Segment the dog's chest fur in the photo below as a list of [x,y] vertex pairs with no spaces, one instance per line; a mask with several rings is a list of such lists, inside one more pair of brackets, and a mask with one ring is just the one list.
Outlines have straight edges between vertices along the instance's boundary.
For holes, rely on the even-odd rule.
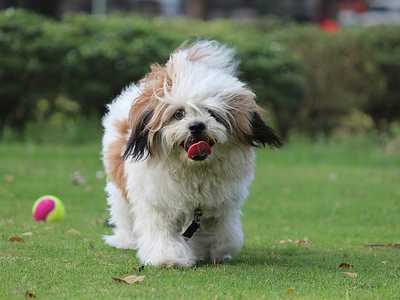
[[[182,223],[186,223],[192,220],[194,209],[201,208],[204,220],[219,218],[229,208],[239,208],[247,195],[249,186],[253,178],[254,166],[254,150],[248,147],[228,151],[224,148],[224,155],[218,155],[209,163],[198,165],[184,163],[172,160],[154,163],[148,162],[129,164],[128,181],[128,190],[129,200],[135,209],[139,209],[141,200],[149,203],[168,219],[174,219]],[[145,196],[146,199],[135,200],[135,195]]]

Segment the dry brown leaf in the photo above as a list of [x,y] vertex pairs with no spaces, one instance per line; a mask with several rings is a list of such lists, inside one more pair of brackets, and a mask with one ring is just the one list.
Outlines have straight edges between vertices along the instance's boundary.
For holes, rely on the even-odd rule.
[[14,181],[14,176],[12,175],[5,175],[4,178],[5,183],[10,184]]
[[279,243],[282,244],[287,244],[292,243],[294,242],[290,239],[286,239],[288,240],[280,240]]
[[288,290],[288,294],[289,292],[291,294],[295,292],[295,288],[289,287],[291,288],[288,288],[287,292]]
[[25,298],[29,299],[36,298],[36,294],[32,291],[29,291],[29,290],[25,292]]
[[301,240],[297,240],[296,239],[295,244],[302,246],[305,246],[311,244],[311,241],[307,238],[305,238]]
[[338,267],[338,268],[343,269],[350,269],[354,266],[348,263],[342,262],[344,263],[341,263]]
[[295,240],[288,239],[286,240],[281,240],[280,239],[279,244],[293,244],[299,246],[307,246],[311,244],[311,241],[307,238],[303,238],[305,239]]
[[10,242],[24,242],[24,239],[21,237],[17,235],[13,235],[15,236],[11,236],[9,239]]
[[140,283],[144,281],[145,276],[129,275],[122,277],[112,277],[113,280],[122,283],[131,284]]
[[357,278],[358,274],[357,273],[349,272],[342,272],[342,274],[346,276],[355,279],[353,278]]

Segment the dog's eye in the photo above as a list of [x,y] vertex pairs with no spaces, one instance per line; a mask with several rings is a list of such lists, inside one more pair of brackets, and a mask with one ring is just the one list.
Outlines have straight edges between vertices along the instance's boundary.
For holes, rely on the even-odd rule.
[[185,111],[182,109],[178,109],[174,114],[174,118],[177,120],[182,120],[185,116]]

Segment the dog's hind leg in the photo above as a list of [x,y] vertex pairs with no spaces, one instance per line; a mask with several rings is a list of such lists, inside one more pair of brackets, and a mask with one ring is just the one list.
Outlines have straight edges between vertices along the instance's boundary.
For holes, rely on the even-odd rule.
[[107,199],[109,207],[110,215],[109,223],[114,226],[112,235],[102,236],[105,243],[111,246],[122,249],[135,249],[136,247],[135,240],[133,234],[133,217],[130,211],[130,206],[128,202],[122,195],[115,185],[109,182],[106,187],[106,190],[108,194],[108,198]]

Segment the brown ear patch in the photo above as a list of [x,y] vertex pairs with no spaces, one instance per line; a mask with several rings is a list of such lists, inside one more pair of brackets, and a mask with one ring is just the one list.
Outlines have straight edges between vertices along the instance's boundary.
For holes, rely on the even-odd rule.
[[277,134],[268,126],[264,122],[261,117],[263,109],[256,104],[253,93],[250,92],[246,95],[242,95],[231,98],[228,102],[231,109],[230,113],[232,117],[230,121],[234,128],[234,131],[241,142],[256,147],[268,145],[272,147],[280,147],[282,144],[281,140]]
[[135,160],[142,160],[157,153],[157,133],[169,119],[170,111],[170,105],[164,102],[160,101],[160,97],[164,96],[165,92],[170,90],[172,82],[165,68],[159,65],[152,65],[150,73],[145,76],[141,81],[141,85],[142,93],[134,102],[130,110],[129,117],[129,123],[131,127],[131,132],[124,155],[124,159],[131,158]]
[[251,134],[252,130],[250,120],[251,116],[251,112],[256,111],[260,111],[261,109],[256,103],[254,99],[254,94],[249,91],[247,95],[238,95],[227,100],[229,108],[230,107],[229,114],[230,112],[230,123],[231,123],[235,133],[240,141],[247,144],[247,136]]

